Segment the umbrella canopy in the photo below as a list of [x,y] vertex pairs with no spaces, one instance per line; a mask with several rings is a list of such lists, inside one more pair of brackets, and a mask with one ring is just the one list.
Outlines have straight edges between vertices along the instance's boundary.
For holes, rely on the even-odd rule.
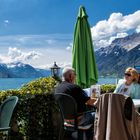
[[97,83],[98,79],[98,75],[96,63],[95,58],[92,41],[91,33],[89,24],[87,20],[88,16],[87,15],[84,7],[82,5],[79,10],[79,14],[78,15],[76,24],[74,34],[73,46],[72,55],[72,67],[75,69],[77,77],[76,82],[77,84],[83,88],[85,88],[89,87],[94,84]]

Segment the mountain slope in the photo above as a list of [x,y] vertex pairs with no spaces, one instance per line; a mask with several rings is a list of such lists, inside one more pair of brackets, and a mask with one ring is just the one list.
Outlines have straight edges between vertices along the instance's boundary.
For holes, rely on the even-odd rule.
[[8,78],[9,76],[9,72],[5,64],[0,64],[0,77],[3,78]]
[[96,56],[96,59],[99,71],[99,75],[107,75],[111,74],[112,75],[116,75],[123,76],[124,70],[128,67],[133,67],[136,65],[140,65],[140,33],[138,34],[134,33],[136,34],[133,34],[124,38],[120,38],[113,41],[112,44],[107,47],[103,48],[101,48],[95,52]]
[[0,78],[30,78],[39,77],[43,77],[43,74],[42,73],[38,71],[30,65],[26,64],[25,64],[18,62],[18,63],[2,64],[0,64]]

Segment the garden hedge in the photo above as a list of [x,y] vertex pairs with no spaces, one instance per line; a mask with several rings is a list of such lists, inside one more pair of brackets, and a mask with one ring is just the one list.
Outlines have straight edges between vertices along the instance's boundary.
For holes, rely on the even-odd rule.
[[[58,136],[60,117],[59,109],[58,108],[56,104],[53,96],[54,90],[58,83],[54,78],[50,77],[45,77],[47,78],[40,78],[36,80],[30,82],[22,87],[21,89],[17,90],[12,90],[0,91],[0,102],[4,101],[7,97],[12,96],[18,96],[19,98],[18,104],[12,119],[13,121],[11,122],[12,130],[10,133],[10,136],[11,140],[19,140],[24,138],[22,137],[26,137],[26,140],[45,140],[46,138],[49,140],[56,140]],[[109,92],[113,92],[115,88],[115,85],[102,85],[101,87],[101,91],[102,93]],[[2,133],[0,136],[2,137]],[[15,122],[16,119],[16,124]]]

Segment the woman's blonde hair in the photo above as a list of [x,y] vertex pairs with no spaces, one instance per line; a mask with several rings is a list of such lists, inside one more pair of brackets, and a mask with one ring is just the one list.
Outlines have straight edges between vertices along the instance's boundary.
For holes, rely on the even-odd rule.
[[126,69],[125,72],[127,73],[128,72],[132,75],[133,79],[133,82],[138,82],[139,78],[138,72],[137,72],[135,68],[130,67]]

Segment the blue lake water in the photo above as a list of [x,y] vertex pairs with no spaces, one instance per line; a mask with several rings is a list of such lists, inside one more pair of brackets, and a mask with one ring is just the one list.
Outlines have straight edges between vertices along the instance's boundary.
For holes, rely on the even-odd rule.
[[15,89],[19,89],[20,88],[25,84],[33,80],[35,80],[35,78],[0,78],[0,90]]
[[[0,90],[16,89],[20,89],[23,85],[28,83],[29,82],[33,80],[35,80],[35,78],[0,78]],[[116,78],[99,78],[99,80],[98,84],[116,84]]]

